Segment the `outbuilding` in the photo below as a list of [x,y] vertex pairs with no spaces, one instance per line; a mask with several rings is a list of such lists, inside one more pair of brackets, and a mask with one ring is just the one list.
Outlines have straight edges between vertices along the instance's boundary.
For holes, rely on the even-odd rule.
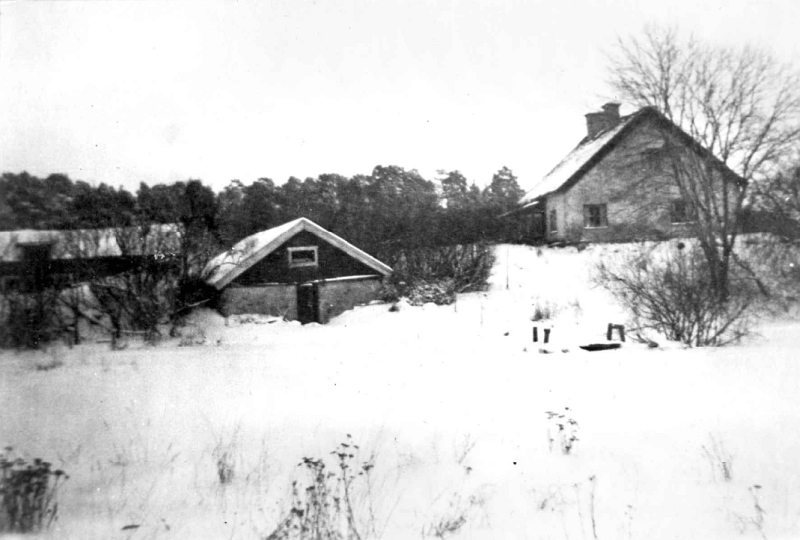
[[385,278],[391,274],[392,268],[305,217],[249,236],[207,263],[203,276],[206,282],[220,292],[219,306],[224,315],[251,313],[279,316],[304,323],[314,322],[325,323],[335,316],[358,305],[368,303],[377,298]]

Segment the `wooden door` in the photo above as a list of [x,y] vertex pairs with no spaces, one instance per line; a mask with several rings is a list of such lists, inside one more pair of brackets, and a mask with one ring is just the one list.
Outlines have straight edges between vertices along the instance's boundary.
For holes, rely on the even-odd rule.
[[319,296],[317,284],[312,283],[306,283],[297,286],[297,308],[298,320],[303,324],[314,322],[319,322]]

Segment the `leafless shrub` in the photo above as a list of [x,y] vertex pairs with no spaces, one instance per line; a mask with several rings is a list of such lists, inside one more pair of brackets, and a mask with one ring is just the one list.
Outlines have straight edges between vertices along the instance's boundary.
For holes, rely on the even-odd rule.
[[537,298],[534,302],[533,309],[533,313],[530,319],[533,322],[535,322],[552,319],[558,311],[558,305],[548,300]]
[[411,298],[415,294],[438,304],[453,302],[457,293],[485,290],[495,259],[492,245],[480,243],[477,244],[429,247],[409,250],[401,250],[383,255],[384,259],[389,261],[394,270],[391,279],[383,294],[385,301],[395,301],[403,296]]
[[138,227],[112,229],[113,239],[122,254],[122,259],[130,262],[130,267],[122,272],[94,279],[90,283],[91,291],[100,309],[110,322],[110,330],[116,339],[126,332],[142,334],[146,340],[153,341],[159,337],[158,325],[168,320],[174,308],[178,282],[178,270],[175,252],[178,232],[165,227],[143,225]]
[[680,244],[676,249],[666,246],[666,251],[636,252],[616,264],[601,262],[595,268],[594,281],[611,292],[631,314],[633,325],[631,334],[645,334],[649,331],[655,331],[669,339],[691,346],[721,346],[736,342],[748,335],[750,319],[754,316],[753,304],[758,293],[749,277],[737,277],[730,280],[729,294],[722,297],[713,286],[706,259],[700,250],[692,246]]
[[46,287],[34,290],[16,289],[2,285],[0,292],[0,346],[22,349],[37,349],[57,338],[60,333],[60,327],[57,315],[57,290],[51,287]]

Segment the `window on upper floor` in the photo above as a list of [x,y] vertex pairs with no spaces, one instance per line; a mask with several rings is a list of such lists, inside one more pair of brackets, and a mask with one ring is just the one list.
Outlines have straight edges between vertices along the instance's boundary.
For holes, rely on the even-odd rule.
[[592,204],[590,205],[584,205],[584,228],[602,228],[608,226],[607,213],[607,204]]
[[696,213],[694,207],[690,202],[683,199],[676,199],[671,201],[670,212],[670,219],[672,224],[689,223],[696,221]]
[[318,264],[318,246],[304,246],[302,247],[292,247],[288,248],[288,260],[290,268],[317,266]]

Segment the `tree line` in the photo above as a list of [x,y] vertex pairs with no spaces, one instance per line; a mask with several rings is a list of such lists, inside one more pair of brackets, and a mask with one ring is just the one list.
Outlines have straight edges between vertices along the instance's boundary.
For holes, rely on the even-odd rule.
[[469,243],[518,240],[525,231],[519,219],[499,219],[501,215],[515,208],[524,193],[512,171],[505,166],[497,171],[483,190],[458,171],[442,171],[434,181],[426,179],[416,171],[396,166],[376,166],[370,174],[348,177],[337,174],[325,174],[303,180],[293,177],[279,186],[270,178],[261,178],[248,185],[234,179],[219,194],[197,179],[150,186],[142,182],[135,193],[102,183],[96,186],[57,173],[41,178],[25,173],[4,173],[0,179],[0,230],[33,229],[78,229],[133,226],[145,223],[179,223],[191,235],[209,237],[217,248],[224,248],[247,236],[300,217],[305,217],[377,256],[400,249]]

